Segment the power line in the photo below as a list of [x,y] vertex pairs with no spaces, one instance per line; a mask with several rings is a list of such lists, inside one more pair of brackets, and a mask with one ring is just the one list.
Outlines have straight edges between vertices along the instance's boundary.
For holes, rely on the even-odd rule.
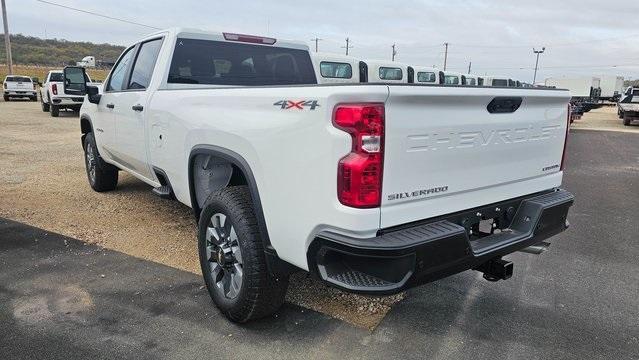
[[42,0],[35,0],[38,2],[59,7],[79,12],[96,16],[108,19],[130,24],[149,28],[157,30],[161,30],[161,28],[156,27],[136,22],[119,18],[114,17],[94,12],[76,8],[69,6],[56,3],[50,1]]
[[318,52],[318,45],[319,41],[323,40],[323,39],[316,37],[313,39],[310,40],[315,42],[315,52]]

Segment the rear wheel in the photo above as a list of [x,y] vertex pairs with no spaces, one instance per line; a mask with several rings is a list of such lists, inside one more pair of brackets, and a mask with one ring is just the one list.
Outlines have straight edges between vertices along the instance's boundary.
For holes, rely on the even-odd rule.
[[624,114],[623,119],[623,123],[625,126],[629,126],[631,123],[631,117]]
[[235,186],[225,188],[210,195],[203,208],[199,222],[198,244],[201,267],[206,285],[213,301],[226,317],[235,322],[245,322],[267,316],[275,312],[283,303],[288,283],[288,278],[275,279],[269,272],[267,268],[263,245],[249,192],[247,186]]
[[112,165],[107,163],[100,157],[93,134],[94,133],[88,133],[85,137],[84,143],[85,155],[85,163],[88,180],[92,189],[98,192],[110,191],[116,188],[118,179],[118,169]]
[[37,101],[37,95],[33,96],[29,99],[34,102]]
[[41,107],[43,112],[47,112],[51,111],[49,109],[49,104],[44,102],[44,98],[42,96],[41,98]]
[[50,113],[52,117],[58,117],[59,115],[59,106],[51,104],[49,105],[50,109]]

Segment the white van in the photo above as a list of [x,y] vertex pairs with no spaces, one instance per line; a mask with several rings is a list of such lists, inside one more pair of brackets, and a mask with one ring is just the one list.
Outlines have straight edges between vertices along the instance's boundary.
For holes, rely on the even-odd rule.
[[323,84],[352,83],[357,83],[361,82],[360,75],[360,61],[353,57],[343,55],[327,53],[312,53],[312,59],[318,83]]

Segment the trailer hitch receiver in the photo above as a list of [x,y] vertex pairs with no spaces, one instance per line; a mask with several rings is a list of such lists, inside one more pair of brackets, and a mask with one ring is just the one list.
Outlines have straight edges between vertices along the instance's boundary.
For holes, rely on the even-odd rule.
[[485,279],[489,281],[496,281],[509,279],[513,273],[513,263],[509,261],[504,260],[500,258],[495,258],[497,259],[492,259],[478,266],[475,270],[482,272]]

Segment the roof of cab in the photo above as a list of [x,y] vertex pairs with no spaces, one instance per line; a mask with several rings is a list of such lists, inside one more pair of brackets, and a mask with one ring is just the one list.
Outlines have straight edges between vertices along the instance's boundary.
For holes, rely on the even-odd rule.
[[[193,28],[179,27],[172,27],[152,33],[139,40],[138,42],[144,40],[162,35],[163,36],[183,37],[193,39],[224,41],[242,43],[242,41],[232,41],[224,39],[224,33],[231,33],[233,32],[212,31]],[[282,47],[304,50],[308,51],[309,49],[308,45],[303,42],[299,41],[280,39],[276,39],[276,43],[272,45],[264,44],[258,44],[252,43],[250,45]],[[250,36],[273,38],[268,36],[256,35],[251,34]],[[245,36],[249,34],[241,34]]]

